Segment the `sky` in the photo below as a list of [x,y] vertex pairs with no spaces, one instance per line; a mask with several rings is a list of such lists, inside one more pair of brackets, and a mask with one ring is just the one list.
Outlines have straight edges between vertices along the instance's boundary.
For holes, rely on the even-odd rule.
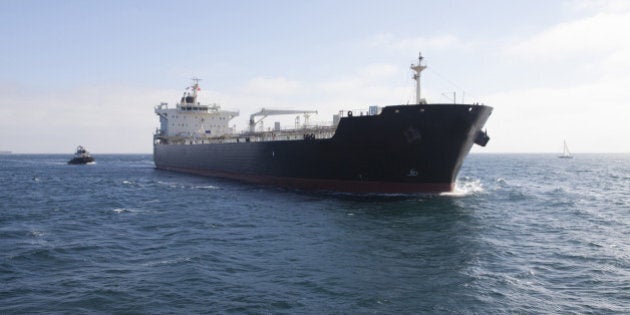
[[365,110],[371,105],[407,104],[414,101],[415,86],[409,66],[421,51],[429,68],[422,73],[422,94],[431,103],[459,102],[487,104],[495,108],[486,126],[491,139],[487,147],[475,147],[472,152],[503,153],[561,153],[564,139],[574,153],[630,152],[630,1],[549,1],[545,0],[481,1],[397,1],[273,1],[193,1],[102,1],[90,0],[64,1],[0,0],[0,149],[21,153],[72,153],[80,143],[93,153],[152,153],[152,136],[159,124],[153,106],[166,101],[172,108],[194,76],[201,78],[201,101],[219,103],[223,109],[240,111],[240,116],[232,121],[238,130],[244,129],[249,115],[263,108],[319,110],[313,121],[330,121],[339,110]]

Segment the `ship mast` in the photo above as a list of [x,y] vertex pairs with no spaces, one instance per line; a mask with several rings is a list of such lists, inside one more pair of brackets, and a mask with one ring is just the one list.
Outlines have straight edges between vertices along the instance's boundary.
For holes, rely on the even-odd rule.
[[427,68],[427,66],[426,65],[422,65],[423,57],[421,53],[419,53],[418,62],[417,64],[411,64],[410,69],[416,72],[413,76],[413,79],[416,80],[416,104],[423,104],[427,102],[425,100],[421,98],[421,75],[420,75],[423,70]]
[[197,103],[197,93],[200,89],[199,85],[199,81],[201,81],[202,80],[196,77],[194,77],[191,79],[195,82],[193,86],[192,87],[193,91],[193,95],[194,101],[193,103]]

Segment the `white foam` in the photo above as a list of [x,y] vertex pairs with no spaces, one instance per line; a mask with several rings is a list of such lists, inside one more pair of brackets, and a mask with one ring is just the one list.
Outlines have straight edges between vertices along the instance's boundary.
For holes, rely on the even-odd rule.
[[463,197],[476,194],[481,193],[485,191],[483,185],[480,180],[476,179],[466,178],[461,179],[457,181],[454,190],[451,192],[441,193],[440,196],[459,197]]
[[32,230],[34,231],[30,231],[30,235],[36,237],[40,237],[44,235],[44,233],[40,231],[38,231]]
[[169,259],[162,260],[156,261],[152,261],[141,264],[144,266],[149,266],[149,267],[161,265],[170,265],[183,263],[191,261],[191,257],[179,257],[181,258]]
[[208,189],[212,190],[214,189],[218,189],[219,187],[211,185],[208,185],[204,186],[196,186],[193,188],[198,189]]

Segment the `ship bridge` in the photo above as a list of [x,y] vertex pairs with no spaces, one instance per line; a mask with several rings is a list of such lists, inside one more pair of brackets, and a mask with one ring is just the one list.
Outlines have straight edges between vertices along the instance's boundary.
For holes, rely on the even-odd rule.
[[155,112],[160,118],[160,127],[156,132],[155,138],[168,142],[177,142],[186,139],[204,139],[212,137],[220,137],[229,135],[233,133],[233,128],[229,127],[230,120],[238,116],[240,112],[221,110],[219,105],[215,103],[209,104],[202,104],[197,100],[200,89],[199,83],[200,79],[193,77],[194,85],[187,87],[179,103],[177,103],[175,108],[168,108],[168,103],[162,103],[155,107]]

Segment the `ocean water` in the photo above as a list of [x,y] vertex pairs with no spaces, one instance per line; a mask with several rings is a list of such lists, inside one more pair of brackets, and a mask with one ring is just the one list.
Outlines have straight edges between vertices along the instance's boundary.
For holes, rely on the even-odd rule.
[[387,314],[408,313],[497,314],[515,313],[584,314],[630,314],[630,155],[577,155],[571,160],[558,159],[555,155],[494,155],[478,154],[467,157],[455,193],[438,196],[365,196],[313,193],[245,184],[154,170],[151,155],[96,155],[96,165],[66,166],[69,155],[0,155],[0,314],[47,313],[186,313],[314,314],[329,313]]

